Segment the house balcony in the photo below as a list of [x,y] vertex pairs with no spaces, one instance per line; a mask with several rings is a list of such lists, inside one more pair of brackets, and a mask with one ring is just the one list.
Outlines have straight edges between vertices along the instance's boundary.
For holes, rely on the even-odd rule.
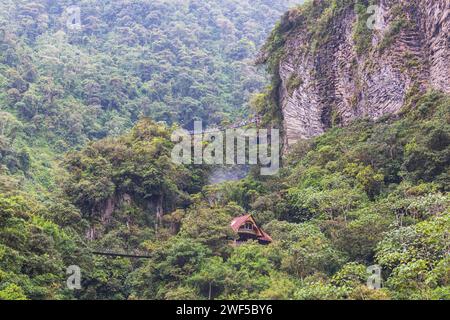
[[247,229],[243,228],[238,230],[238,234],[242,234],[251,235],[257,236],[257,232],[253,229]]

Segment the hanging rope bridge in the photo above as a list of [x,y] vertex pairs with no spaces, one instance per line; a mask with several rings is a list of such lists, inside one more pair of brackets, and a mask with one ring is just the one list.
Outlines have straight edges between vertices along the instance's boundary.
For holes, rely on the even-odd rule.
[[111,250],[95,250],[91,251],[92,254],[101,256],[118,257],[130,258],[147,259],[151,258],[151,256],[142,252],[118,252]]
[[239,121],[227,126],[213,128],[202,130],[202,132],[200,133],[193,130],[187,130],[187,132],[191,135],[201,135],[210,133],[214,133],[221,132],[231,129],[237,129],[245,127],[252,124],[256,124],[258,125],[260,123],[261,119],[258,115],[254,117],[246,120]]

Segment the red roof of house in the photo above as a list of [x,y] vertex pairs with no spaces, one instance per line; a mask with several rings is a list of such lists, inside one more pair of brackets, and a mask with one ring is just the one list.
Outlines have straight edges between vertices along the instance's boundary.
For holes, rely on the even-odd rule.
[[273,242],[272,238],[259,227],[257,226],[256,222],[252,216],[251,214],[248,214],[243,216],[237,217],[233,219],[230,225],[232,229],[236,232],[238,232],[240,227],[246,222],[249,220],[253,221],[257,229],[258,234],[258,240],[266,241],[269,242]]
[[273,240],[268,234],[261,229],[259,230],[262,232],[263,236],[258,239],[265,241],[272,242]]
[[234,218],[231,223],[231,228],[236,232],[238,231],[241,226],[242,225],[252,216],[249,214],[247,215],[246,215]]

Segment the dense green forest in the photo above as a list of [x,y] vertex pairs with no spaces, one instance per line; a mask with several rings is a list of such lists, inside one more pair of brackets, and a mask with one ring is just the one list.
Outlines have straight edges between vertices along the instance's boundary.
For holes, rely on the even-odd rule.
[[[171,133],[179,126],[190,128],[193,120],[202,119],[206,125],[225,124],[247,117],[256,108],[269,120],[275,120],[273,105],[261,105],[267,94],[255,95],[269,82],[265,73],[254,66],[253,59],[289,3],[282,0],[146,1],[50,1],[0,0],[0,233],[0,299],[450,299],[449,215],[450,157],[450,97],[440,92],[412,93],[401,114],[373,121],[361,119],[344,128],[334,127],[320,137],[300,142],[283,157],[283,167],[277,176],[262,177],[255,166],[244,179],[210,185],[208,181],[214,167],[174,164],[170,158],[172,148]],[[250,212],[274,241],[265,247],[253,241],[236,247],[229,244],[236,235],[230,227],[231,219]],[[64,10],[74,3],[80,7],[83,30],[67,30]],[[367,286],[367,267],[377,264],[382,268],[383,288],[374,291]],[[148,259],[113,258],[91,254],[96,249],[146,253]],[[80,266],[82,279],[80,290],[68,289],[66,269],[72,265]]]

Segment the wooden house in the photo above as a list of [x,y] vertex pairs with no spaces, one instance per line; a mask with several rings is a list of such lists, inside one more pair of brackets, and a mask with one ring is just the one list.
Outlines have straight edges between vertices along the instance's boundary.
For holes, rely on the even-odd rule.
[[265,245],[270,243],[273,241],[271,237],[260,228],[251,214],[241,216],[233,219],[230,226],[239,236],[237,240],[235,240],[235,244],[238,245],[244,242],[249,240],[253,240],[257,241],[261,244]]

